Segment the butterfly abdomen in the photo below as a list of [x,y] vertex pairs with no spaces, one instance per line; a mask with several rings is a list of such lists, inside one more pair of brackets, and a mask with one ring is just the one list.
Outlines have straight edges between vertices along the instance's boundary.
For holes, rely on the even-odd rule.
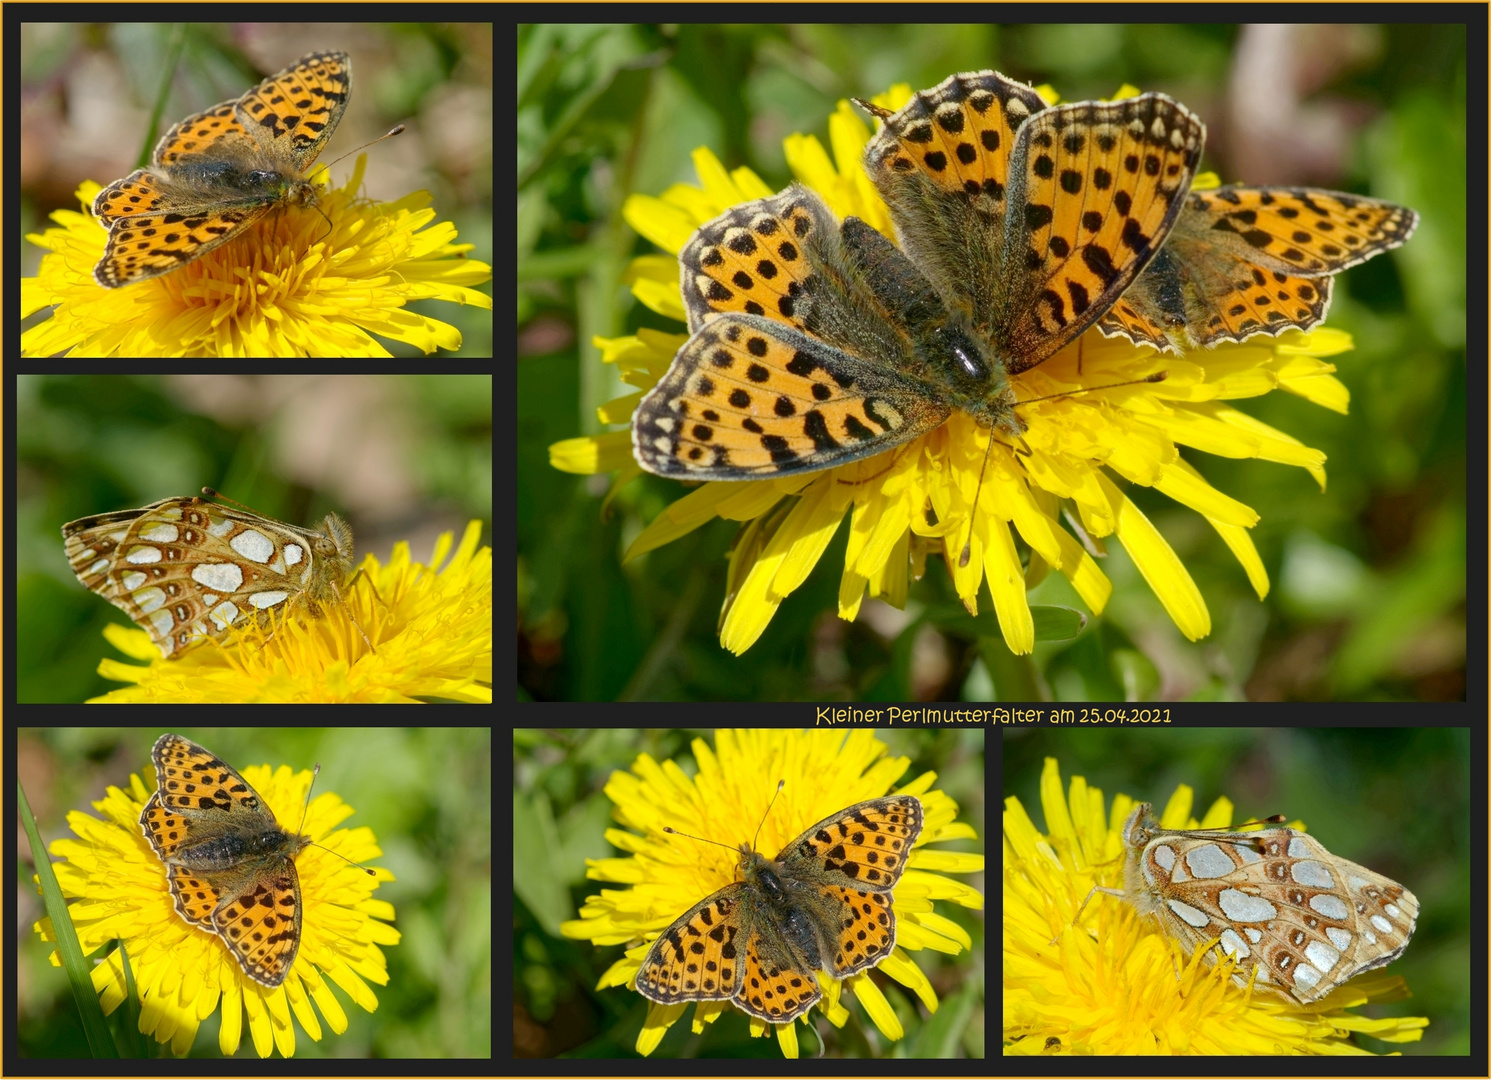
[[172,861],[180,865],[199,870],[227,869],[245,860],[282,850],[288,837],[284,830],[277,828],[256,834],[233,834],[210,838],[182,846],[175,854]]

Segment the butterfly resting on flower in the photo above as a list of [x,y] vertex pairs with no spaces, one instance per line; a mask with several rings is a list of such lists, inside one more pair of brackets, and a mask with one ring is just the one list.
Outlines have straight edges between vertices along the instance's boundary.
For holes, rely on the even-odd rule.
[[854,804],[816,823],[790,842],[773,861],[744,843],[739,847],[738,879],[708,896],[677,917],[652,943],[635,977],[641,995],[664,1006],[688,1002],[730,1001],[747,1014],[773,1024],[791,1023],[822,999],[817,970],[842,980],[879,964],[891,955],[897,941],[893,892],[923,826],[923,807],[913,795],[894,795]]
[[1419,907],[1416,897],[1399,883],[1331,853],[1305,832],[1282,825],[1253,831],[1160,828],[1149,803],[1141,803],[1130,813],[1120,834],[1125,856],[1123,891],[1097,885],[1093,890],[1124,898],[1143,915],[1154,915],[1167,934],[1190,950],[1214,938],[1219,944],[1206,954],[1212,964],[1226,953],[1237,961],[1234,981],[1243,987],[1256,970],[1255,985],[1307,1006],[1356,976],[1399,958],[1414,931]]
[[167,498],[142,508],[85,517],[62,526],[66,554],[78,581],[125,612],[152,639],[168,659],[201,640],[224,637],[233,626],[294,604],[313,618],[321,615],[324,603],[345,604],[344,591],[353,575],[353,541],[350,527],[336,514],[327,514],[319,528],[306,529],[207,501],[218,493],[204,487],[204,495]]
[[[894,226],[895,242],[855,214],[839,218],[819,194],[802,184],[730,208],[700,225],[679,252],[681,296],[691,335],[635,410],[632,431],[634,459],[648,473],[687,480],[744,481],[826,469],[865,459],[929,435],[959,409],[1012,443],[1028,429],[1016,406],[1035,403],[1023,374],[1050,360],[1089,330],[1175,354],[1316,326],[1327,316],[1333,275],[1407,241],[1418,222],[1414,210],[1347,193],[1305,188],[1232,186],[1193,192],[1207,133],[1199,117],[1163,93],[1050,106],[1035,89],[991,70],[955,74],[893,110],[855,98],[882,125],[865,147],[862,166]],[[1147,354],[1136,354],[1134,378],[1072,387],[1084,396],[1162,380]]]

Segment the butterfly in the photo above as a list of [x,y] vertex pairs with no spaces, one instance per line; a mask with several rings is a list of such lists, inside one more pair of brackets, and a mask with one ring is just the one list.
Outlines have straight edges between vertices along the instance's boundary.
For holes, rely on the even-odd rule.
[[[268,519],[249,511],[214,504],[197,495],[163,499],[140,509],[112,512],[78,519],[63,526],[64,549],[78,581],[119,608],[149,635],[166,659],[203,639],[224,637],[231,626],[297,601],[312,617],[321,614],[321,603],[342,602],[343,590],[353,573],[353,542],[350,527],[336,514],[327,514],[319,529],[307,529]],[[211,488],[203,488],[205,497],[217,495]]]
[[208,750],[180,736],[165,734],[156,741],[152,753],[158,784],[138,818],[143,834],[166,870],[175,910],[189,925],[220,937],[247,976],[267,987],[279,987],[292,968],[300,945],[303,909],[300,885],[294,859],[311,842],[308,837],[282,829],[267,804],[239,773]]
[[1215,963],[1219,954],[1230,954],[1239,965],[1233,981],[1244,987],[1254,971],[1256,984],[1303,1005],[1315,1002],[1356,975],[1390,963],[1401,955],[1414,931],[1419,908],[1416,897],[1398,882],[1329,852],[1315,837],[1283,825],[1258,830],[1162,829],[1147,802],[1133,808],[1120,833],[1125,855],[1123,891],[1100,886],[1093,889],[1123,898],[1144,915],[1153,915],[1168,934],[1189,950],[1215,937],[1220,943],[1207,957]]
[[104,188],[95,199],[92,212],[109,231],[105,252],[94,270],[96,282],[106,288],[118,288],[170,272],[240,235],[271,209],[280,205],[314,205],[318,196],[306,174],[336,130],[350,97],[352,74],[351,57],[341,52],[313,52],[239,96],[177,122],[155,145],[150,168],[140,169]]
[[894,112],[861,101],[885,123],[865,151],[865,167],[895,221],[901,248],[856,217],[837,222],[818,196],[804,186],[731,210],[701,228],[680,253],[682,289],[692,335],[656,387],[639,404],[633,422],[635,456],[645,470],[694,479],[745,479],[841,464],[899,445],[939,427],[956,407],[1009,436],[1024,432],[1010,377],[1049,358],[1096,321],[1151,260],[1179,214],[1204,143],[1204,127],[1187,109],[1162,94],[1049,108],[1033,90],[989,72],[951,78]]
[[691,336],[633,414],[633,452],[643,470],[693,480],[745,480],[834,467],[892,449],[937,429],[956,408],[1013,441],[1024,433],[1013,377],[1042,363],[1090,328],[1170,351],[1318,324],[1328,306],[1331,274],[1406,240],[1416,220],[1412,210],[1346,195],[1281,188],[1190,192],[1206,137],[1202,122],[1164,93],[1051,107],[1032,89],[990,70],[953,76],[894,111],[859,100],[883,124],[864,152],[864,169],[890,211],[898,246],[853,215],[839,222],[817,194],[801,186],[733,208],[701,226],[679,253],[681,288]]
[[924,822],[921,802],[908,794],[858,802],[812,825],[771,860],[742,843],[737,881],[718,890],[675,919],[651,945],[636,975],[636,987],[644,997],[664,1005],[690,1001],[730,1001],[752,1016],[773,1023],[789,1023],[804,1013],[823,996],[814,972],[823,971],[840,980],[877,964],[889,956],[897,938],[892,894]]

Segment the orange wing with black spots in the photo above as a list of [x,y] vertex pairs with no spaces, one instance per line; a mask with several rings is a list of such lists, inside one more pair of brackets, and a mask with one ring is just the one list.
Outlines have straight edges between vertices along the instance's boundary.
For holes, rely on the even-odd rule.
[[294,860],[310,838],[284,830],[260,796],[237,771],[200,745],[168,733],[157,740],[152,752],[159,787],[145,803],[139,821],[143,834],[164,866],[176,913],[191,926],[219,936],[246,976],[269,988],[281,986],[295,962],[300,941],[303,914],[301,892]]
[[1184,108],[1157,93],[1108,104],[1082,103],[1049,109],[1033,90],[989,71],[952,77],[893,113],[868,104],[884,125],[866,149],[865,166],[891,212],[901,247],[852,216],[839,223],[815,193],[795,185],[776,196],[735,207],[699,228],[680,254],[681,289],[692,336],[635,411],[633,453],[641,467],[656,474],[701,480],[745,480],[843,465],[896,447],[938,428],[956,407],[1011,439],[1024,432],[1008,376],[1043,362],[1102,316],[1158,250],[1179,212],[1204,140],[1204,128]]
[[639,406],[633,421],[634,454],[647,471],[686,479],[748,479],[828,467],[905,441],[940,426],[950,411],[891,377],[881,368],[762,316],[733,314],[715,317],[682,348],[670,369]]
[[914,97],[895,113],[861,102],[884,121],[864,154],[865,167],[895,221],[899,243],[950,308],[969,311],[976,334],[987,343],[989,356],[1011,374],[1040,364],[1093,324],[1123,293],[1162,246],[1180,211],[1204,146],[1205,126],[1180,104],[1157,92],[1112,102],[1080,102],[1049,108],[1033,89],[988,71],[956,75]]
[[1111,102],[1074,104],[1050,109],[1033,117],[1022,130],[1011,165],[1013,194],[1006,229],[1008,283],[989,315],[1013,373],[1040,363],[1086,330],[1115,303],[1165,243],[1182,208],[1202,152],[1205,127],[1181,105],[1158,93]]
[[893,796],[854,805],[809,828],[782,852],[778,861],[789,875],[812,882],[840,917],[824,957],[824,969],[840,979],[881,962],[895,945],[895,919],[890,892],[901,878],[912,847],[924,826],[921,802],[912,796]]
[[1008,177],[1008,164],[1017,130],[1031,116],[1049,107],[1034,89],[991,72],[953,75],[933,89],[916,93],[906,105],[894,112],[858,98],[855,102],[885,122],[865,150],[865,167],[877,186],[895,193],[908,191],[894,182],[896,177],[918,177],[946,193],[986,198],[996,204],[1003,199]]
[[741,990],[746,936],[743,884],[736,883],[709,896],[680,917],[654,941],[635,978],[638,991],[651,1000],[667,1005],[692,1000],[729,1000]]
[[819,200],[790,188],[777,196],[733,207],[697,230],[679,254],[681,288],[690,332],[698,331],[711,315],[731,312],[764,316],[805,331],[802,306],[807,305],[806,289],[815,281],[816,270],[810,256],[811,250],[831,241],[839,226]]
[[1419,220],[1411,209],[1375,199],[1324,190],[1300,188],[1228,187],[1191,193],[1163,251],[1099,323],[1102,333],[1172,352],[1267,334],[1273,336],[1290,329],[1308,330],[1324,320],[1331,296],[1333,275],[1406,242]]
[[693,336],[679,351],[665,375],[640,403],[633,418],[634,457],[655,474],[700,480],[750,479],[853,461],[907,441],[942,424],[951,409],[922,344],[957,335],[956,321],[924,278],[889,241],[853,217],[840,224],[814,192],[794,185],[779,195],[733,208],[700,228],[680,253],[681,289]]
[[1032,88],[990,71],[953,75],[935,87],[919,92],[895,113],[858,98],[855,102],[883,121],[862,155],[866,171],[887,206],[896,227],[900,246],[946,296],[965,296],[998,285],[991,273],[1002,259],[1010,161],[1019,128],[1031,117],[1049,106]]
[[743,844],[738,872],[740,878],[704,899],[676,919],[651,945],[640,964],[635,983],[640,994],[660,1004],[729,1000],[749,1014],[772,1023],[787,1023],[804,1014],[822,995],[815,971],[843,978],[878,964],[894,949],[896,928],[892,894],[924,822],[920,800],[903,794],[857,803],[813,825],[770,860]]

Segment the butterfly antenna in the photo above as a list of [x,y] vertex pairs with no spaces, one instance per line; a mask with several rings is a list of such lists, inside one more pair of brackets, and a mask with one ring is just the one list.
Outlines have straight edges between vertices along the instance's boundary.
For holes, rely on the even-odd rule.
[[359,152],[367,147],[399,134],[406,130],[406,126],[400,123],[383,136],[359,147],[340,156],[328,164],[326,168],[330,167],[346,157]]
[[1254,825],[1275,825],[1284,823],[1288,820],[1285,814],[1276,814],[1271,816],[1263,818],[1252,818],[1230,827],[1234,829],[1239,829]]
[[1033,403],[1063,398],[1085,393],[1133,385],[1152,384],[1165,381],[1168,376],[1168,372],[1160,371],[1142,378],[1135,379],[1097,386],[1087,387],[1023,400],[1017,403],[1015,407],[1019,408]]
[[[304,824],[307,817],[311,793],[316,779],[319,774],[320,766],[318,762],[314,767],[312,781],[308,788],[303,811],[302,821],[296,835],[303,835]],[[341,858],[371,876],[376,876],[374,871],[321,844],[317,843],[313,845]]]
[[682,836],[712,845],[724,847],[731,850],[736,850],[729,845],[697,836],[675,829],[670,826],[663,826],[661,831],[665,833]]
[[973,521],[981,492],[993,443],[993,433],[991,429],[989,441],[986,445],[986,451],[974,499],[968,517],[968,528],[964,545],[961,551],[958,565],[961,569],[967,566],[971,557],[971,536]]
[[311,794],[314,788],[314,784],[319,774],[320,764],[316,763],[313,769],[313,774],[311,783],[308,787],[303,807],[302,821],[296,833],[302,833],[308,813]]
[[[1068,397],[1084,393],[1133,385],[1158,383],[1166,379],[1168,373],[1161,371],[1142,378],[1057,393],[1050,395],[1026,399],[1017,403],[1016,408],[1038,402]],[[993,443],[992,435],[986,450],[984,465],[981,469],[979,482],[969,519],[968,531],[958,564],[960,568],[966,567],[971,559],[971,536],[973,520],[986,471],[988,459]]]
[[759,838],[759,832],[775,801],[780,792],[785,787],[785,779],[780,780],[777,788],[762,818],[752,842],[752,851],[757,850],[756,843]]
[[[669,834],[683,836],[697,841],[724,847],[731,850],[737,850],[730,845],[700,837],[675,829],[670,826],[664,826],[661,831]],[[756,836],[752,842],[752,850],[755,850],[755,843],[759,836],[759,824]],[[785,780],[780,780],[777,790],[778,794],[785,784]],[[774,803],[776,797],[774,793],[772,802]],[[767,810],[768,814],[771,807],[770,803]],[[762,821],[764,825],[765,814]]]
[[214,499],[239,507],[241,509],[259,516],[266,516],[261,514],[255,509],[222,494],[215,489],[205,485],[201,490],[203,495],[207,498]]

